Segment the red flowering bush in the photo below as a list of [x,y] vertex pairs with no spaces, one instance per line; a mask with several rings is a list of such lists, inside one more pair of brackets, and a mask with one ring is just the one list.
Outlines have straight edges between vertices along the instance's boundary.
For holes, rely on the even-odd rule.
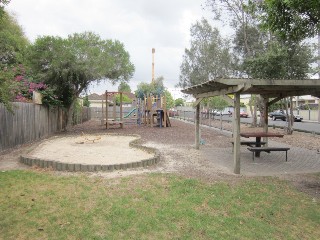
[[14,101],[21,102],[32,102],[32,100],[33,92],[36,91],[42,94],[43,98],[42,100],[43,104],[53,106],[60,106],[61,102],[58,98],[54,93],[54,89],[51,88],[47,85],[42,82],[37,82],[33,81],[32,77],[27,76],[26,71],[23,65],[18,65],[17,67],[13,68],[13,70],[15,74],[14,81],[17,85],[15,88],[15,97]]

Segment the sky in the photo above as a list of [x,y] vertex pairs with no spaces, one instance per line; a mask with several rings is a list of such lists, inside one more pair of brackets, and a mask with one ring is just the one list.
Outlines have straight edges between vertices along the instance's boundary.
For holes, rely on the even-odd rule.
[[[164,76],[164,84],[168,89],[173,89],[179,80],[180,67],[182,60],[184,49],[189,47],[190,39],[190,26],[203,17],[210,18],[210,12],[203,9],[204,0],[89,0],[11,0],[6,9],[15,15],[19,23],[22,27],[27,37],[32,42],[39,36],[50,35],[55,36],[66,37],[70,34],[88,31],[92,31],[100,35],[102,39],[116,39],[124,43],[125,49],[130,53],[131,61],[135,66],[135,73],[129,84],[132,90],[136,90],[136,86],[141,82],[151,82],[152,76],[152,48],[155,48],[155,77]],[[89,93],[102,93],[106,90],[111,91],[116,91],[118,85],[102,84],[90,87]],[[175,98],[180,97],[178,91],[174,95]]]

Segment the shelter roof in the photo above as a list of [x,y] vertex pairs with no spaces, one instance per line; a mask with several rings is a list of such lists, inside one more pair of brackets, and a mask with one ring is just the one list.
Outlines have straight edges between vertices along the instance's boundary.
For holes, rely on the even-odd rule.
[[197,98],[209,97],[213,96],[217,96],[225,94],[232,94],[238,92],[241,94],[258,94],[273,98],[282,98],[290,96],[312,95],[313,96],[320,97],[320,79],[287,80],[281,79],[260,79],[226,78],[218,78],[220,79],[211,80],[182,90],[183,93],[190,94]]

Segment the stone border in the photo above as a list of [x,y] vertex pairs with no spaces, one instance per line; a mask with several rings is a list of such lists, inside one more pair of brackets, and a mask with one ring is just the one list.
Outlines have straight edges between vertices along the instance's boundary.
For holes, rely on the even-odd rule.
[[[32,166],[36,166],[42,168],[50,168],[57,171],[82,172],[95,172],[100,171],[111,172],[115,170],[125,170],[133,168],[144,167],[150,166],[156,164],[160,161],[160,151],[155,148],[143,146],[138,143],[142,136],[135,134],[107,134],[109,133],[101,135],[118,136],[130,136],[137,137],[137,139],[130,141],[129,144],[130,147],[137,148],[141,150],[149,153],[154,154],[154,157],[147,159],[142,159],[144,160],[134,162],[117,164],[104,165],[96,164],[67,163],[59,161],[53,160],[46,160],[38,158],[26,156],[20,156],[20,162],[27,165]],[[73,135],[69,137],[74,137]]]

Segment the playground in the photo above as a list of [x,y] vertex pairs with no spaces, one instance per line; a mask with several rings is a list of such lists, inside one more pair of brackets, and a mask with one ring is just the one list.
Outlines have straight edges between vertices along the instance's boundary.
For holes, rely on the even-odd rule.
[[[171,125],[167,110],[166,97],[161,95],[156,95],[144,96],[144,99],[138,98],[132,100],[132,109],[126,112],[124,111],[123,102],[123,95],[127,94],[124,92],[110,92],[106,91],[104,95],[105,95],[105,100],[102,100],[101,113],[100,117],[101,125],[105,125],[106,129],[117,127],[121,128],[125,125],[147,125],[151,127],[156,126],[161,128],[164,127],[170,127]],[[119,97],[119,106],[117,106],[116,101],[118,95]]]
[[[232,235],[236,233],[235,224],[240,230],[242,235],[246,234],[247,239],[263,238],[267,235],[276,239],[299,238],[318,239],[319,233],[319,174],[320,154],[317,154],[320,138],[309,134],[299,133],[269,142],[271,144],[290,144],[289,161],[285,162],[282,155],[265,153],[259,160],[252,162],[250,153],[243,147],[241,151],[242,174],[233,174],[232,169],[231,128],[230,124],[224,124],[223,132],[216,127],[220,125],[219,121],[211,122],[212,127],[201,126],[201,136],[202,144],[199,151],[194,148],[194,123],[171,119],[172,127],[162,128],[139,125],[107,129],[97,120],[91,120],[75,126],[71,132],[58,134],[53,137],[17,148],[0,155],[0,169],[3,192],[2,205],[3,219],[8,222],[3,239],[11,239],[7,236],[27,238],[44,238],[49,235],[60,239],[62,234],[83,237],[82,229],[87,229],[85,235],[92,239],[102,232],[107,238],[122,239],[122,233],[133,235],[135,239],[145,238],[145,226],[148,226],[147,238],[154,238],[155,223],[161,223],[159,239],[166,239],[172,232],[172,218],[178,226],[187,226],[190,230],[197,224],[201,225],[200,230],[193,230],[192,239],[203,239],[203,225],[209,231],[219,231],[221,239],[228,238],[223,235],[227,231]],[[160,161],[129,168],[125,159],[133,160],[136,148],[129,150],[131,143],[141,148],[158,149]],[[43,164],[48,163],[44,158],[61,160],[56,166],[47,168],[37,165],[29,166],[18,161],[21,155],[32,155],[32,161],[37,161],[41,156]],[[83,172],[73,172],[66,163],[60,162],[65,155],[70,155],[70,166],[84,166]],[[116,160],[112,170],[110,163],[98,162],[102,154],[103,160]],[[174,236],[185,232],[184,228],[177,227]],[[78,159],[85,155],[84,160],[91,159],[88,165]],[[252,230],[256,223],[263,227]],[[137,154],[143,159],[150,156]],[[233,225],[227,221],[237,219]],[[314,143],[306,146],[300,142]],[[243,125],[241,129],[246,130],[249,126]],[[101,171],[94,171],[97,167],[101,167]],[[137,134],[142,137],[138,139],[133,134]],[[295,136],[300,141],[294,141]]]
[[[75,154],[83,154],[79,151],[88,148],[91,159],[96,160],[101,153],[97,153],[103,150],[110,158],[120,153],[121,159],[127,159],[133,157],[132,152],[126,150],[129,146],[126,135],[139,134],[141,139],[136,140],[137,145],[160,150],[160,162],[131,169],[127,168],[125,172],[115,167],[113,172],[101,171],[95,174],[106,177],[116,177],[147,172],[176,173],[183,176],[197,178],[206,181],[227,181],[236,182],[241,178],[250,178],[256,176],[278,176],[282,178],[294,180],[301,188],[319,196],[319,189],[310,187],[315,185],[308,182],[318,181],[307,173],[320,172],[320,154],[317,153],[317,149],[320,144],[320,136],[304,133],[295,133],[291,136],[286,134],[283,139],[274,139],[269,144],[290,146],[291,150],[288,154],[288,162],[285,162],[281,153],[275,153],[271,155],[265,154],[258,160],[252,162],[251,154],[243,146],[241,151],[243,172],[239,176],[232,173],[231,131],[231,124],[225,123],[223,132],[219,129],[220,121],[211,122],[212,127],[201,127],[201,137],[203,141],[200,151],[194,148],[194,123],[171,119],[172,127],[160,129],[156,127],[152,128],[146,125],[136,126],[126,126],[119,128],[105,129],[105,126],[99,124],[99,120],[92,120],[74,127],[72,132],[67,135],[63,133],[58,134],[54,137],[61,142],[60,148],[66,138],[72,139],[72,143],[66,149],[71,151],[71,145],[79,147]],[[51,137],[47,140],[26,145],[0,156],[0,170],[25,169],[31,167],[19,162],[19,155],[27,155],[40,148],[47,142],[51,142]],[[106,134],[118,134],[117,142],[105,144],[97,150],[94,145],[100,146],[100,142],[79,144],[75,143],[83,134],[94,136],[102,136]],[[58,174],[72,174],[66,170]],[[250,126],[242,125],[242,129],[246,130]],[[43,155],[49,155],[49,151],[45,150]],[[115,146],[123,146],[121,149]]]

